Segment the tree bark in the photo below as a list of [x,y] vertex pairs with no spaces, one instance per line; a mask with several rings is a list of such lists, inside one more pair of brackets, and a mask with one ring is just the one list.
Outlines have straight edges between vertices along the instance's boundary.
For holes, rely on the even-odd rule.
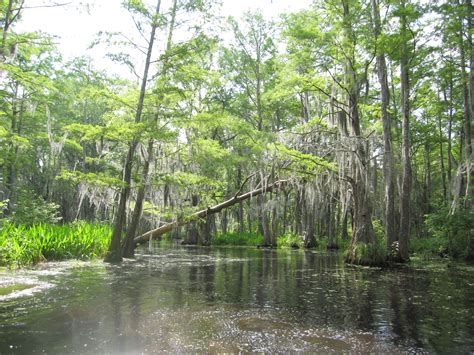
[[[378,77],[381,88],[381,113],[383,132],[384,148],[383,165],[385,192],[385,238],[387,247],[390,252],[397,239],[395,224],[395,190],[394,175],[393,171],[394,167],[394,162],[392,148],[392,134],[391,130],[392,125],[391,118],[389,114],[390,94],[388,83],[388,77],[386,61],[384,52],[379,50],[376,60]],[[376,0],[372,0],[372,6],[374,22],[374,35],[377,41],[381,33],[381,22],[379,5]]]
[[[124,164],[123,175],[123,186],[120,191],[119,204],[117,211],[113,232],[110,244],[104,261],[109,262],[122,262],[122,256],[121,239],[123,227],[126,222],[126,206],[131,187],[132,163],[136,148],[138,144],[138,139],[135,137],[129,145],[129,147]],[[138,123],[141,121],[144,104],[145,95],[148,79],[148,75],[151,62],[151,58],[157,26],[155,19],[154,18],[151,27],[150,39],[149,39],[144,71],[141,84],[140,93],[135,118],[135,122]],[[158,0],[156,8],[156,16],[158,16],[160,12],[161,0]]]
[[474,63],[472,45],[472,0],[465,0],[465,17],[467,20],[467,27],[466,31],[467,35],[467,47],[470,71],[468,75],[466,72],[466,57],[463,40],[463,17],[461,20],[460,43],[462,80],[464,112],[464,127],[466,170],[465,207],[470,208],[474,202],[473,192],[474,194],[472,167],[472,116],[474,108],[474,79],[473,75]]
[[[402,122],[402,183],[400,201],[400,226],[398,240],[398,257],[400,261],[408,261],[409,257],[408,248],[408,243],[410,231],[410,225],[411,221],[410,214],[410,200],[412,181],[410,154],[410,141],[409,137],[410,121],[410,116],[409,93],[410,89],[409,82],[409,74],[408,43],[404,38],[401,48],[401,96]],[[403,12],[400,18],[401,33],[404,37],[408,30],[406,20],[406,16]],[[402,7],[406,6],[404,0],[402,0]]]
[[[443,194],[443,198],[445,204],[447,201],[447,190],[446,179],[445,162],[445,158],[443,144],[443,128],[441,118],[441,114],[439,114],[438,117],[438,127],[439,143],[440,163],[442,182]],[[441,99],[438,94],[438,98],[440,102],[442,100]]]
[[143,168],[142,179],[141,184],[138,190],[135,205],[132,216],[131,222],[127,230],[125,241],[123,248],[123,257],[130,258],[134,256],[134,250],[135,250],[133,241],[136,234],[143,209],[143,205],[145,194],[146,187],[148,183],[148,176],[149,172],[150,164],[153,158],[154,140],[150,139],[148,143],[147,151],[147,155],[148,155]]
[[445,101],[450,102],[449,103],[448,124],[448,132],[447,153],[447,174],[449,190],[449,201],[452,197],[452,169],[453,165],[452,148],[452,138],[453,112],[453,83],[452,78],[450,78],[449,87],[449,96],[450,100],[447,101],[447,96],[445,96]]
[[3,29],[1,47],[1,51],[4,58],[7,56],[6,41],[8,32],[11,22],[11,16],[13,8],[13,4],[14,0],[9,0],[5,14],[4,24]]
[[348,104],[349,118],[351,130],[349,138],[352,146],[351,163],[351,177],[347,177],[351,184],[353,192],[354,208],[354,222],[352,239],[350,248],[346,256],[346,261],[350,263],[358,263],[357,248],[358,243],[367,244],[374,244],[376,240],[371,218],[371,203],[367,183],[367,155],[361,135],[358,104],[359,92],[356,69],[355,46],[356,40],[352,25],[349,2],[348,0],[342,0],[343,10],[343,20],[344,34],[348,43],[348,51],[345,66],[346,86],[348,94]]
[[[142,214],[146,187],[148,183],[148,178],[150,165],[153,159],[154,139],[150,138],[148,142],[147,153],[147,158],[144,165],[142,174],[141,183],[138,191],[134,209],[132,216],[132,220],[129,227],[128,227],[123,250],[123,257],[127,257],[129,258],[134,256],[134,240]],[[177,5],[177,0],[174,0],[172,9],[171,18],[167,43],[166,50],[169,51],[171,47],[176,15]],[[167,62],[163,63],[163,71],[161,75],[166,75]],[[159,118],[159,111],[156,116],[156,122]],[[159,9],[158,7],[157,12],[158,14]]]
[[304,247],[308,249],[313,248],[317,246],[315,226],[316,221],[315,214],[315,208],[316,208],[315,204],[308,204],[304,196],[302,198],[302,205],[304,218],[303,218],[305,226],[303,228],[306,230],[303,232],[304,242]]

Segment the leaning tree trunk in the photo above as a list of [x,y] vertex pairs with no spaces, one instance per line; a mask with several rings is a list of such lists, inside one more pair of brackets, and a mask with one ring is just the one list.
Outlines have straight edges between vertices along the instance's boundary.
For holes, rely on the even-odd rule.
[[[136,148],[138,144],[138,139],[134,138],[130,144],[126,157],[123,172],[123,186],[120,191],[119,204],[117,211],[113,232],[110,244],[104,261],[109,262],[122,262],[122,256],[121,239],[123,227],[126,222],[126,206],[131,187],[132,163]],[[144,101],[146,89],[148,81],[148,75],[151,62],[151,58],[157,26],[157,21],[152,21],[151,30],[144,70],[141,84],[140,93],[135,118],[135,123],[139,123],[142,118],[142,114],[144,106]],[[160,11],[161,0],[158,0],[156,10],[156,16],[158,16]]]
[[244,201],[256,196],[284,187],[288,182],[288,180],[279,180],[273,183],[240,195],[237,194],[232,198],[217,205],[204,209],[184,218],[182,218],[166,224],[141,235],[134,239],[135,245],[141,244],[153,239],[161,237],[162,235],[171,231],[181,226],[189,224],[198,219],[204,219],[213,214],[217,213],[242,201]]

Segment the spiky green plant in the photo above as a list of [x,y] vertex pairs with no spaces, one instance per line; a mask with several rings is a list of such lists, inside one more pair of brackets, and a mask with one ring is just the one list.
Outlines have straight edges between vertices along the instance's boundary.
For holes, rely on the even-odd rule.
[[10,223],[4,223],[0,228],[0,265],[5,265],[11,267],[20,267],[25,265],[32,264],[47,260],[81,259],[83,260],[101,256],[106,252],[111,233],[111,227],[107,225],[92,223],[79,222],[75,223],[60,225],[46,224],[38,224],[27,227],[23,225],[17,225]]

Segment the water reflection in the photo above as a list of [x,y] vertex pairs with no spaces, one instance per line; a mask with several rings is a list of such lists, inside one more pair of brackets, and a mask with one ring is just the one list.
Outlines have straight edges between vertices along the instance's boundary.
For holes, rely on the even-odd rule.
[[157,248],[154,255],[140,255],[138,260],[119,266],[100,264],[84,264],[71,266],[67,263],[43,266],[60,272],[23,271],[43,283],[49,283],[55,286],[32,295],[0,301],[0,353],[44,351],[55,353],[140,352],[223,352],[254,351],[277,352],[300,351],[329,351],[398,352],[402,351],[467,352],[474,351],[474,284],[471,270],[458,269],[420,270],[382,270],[346,267],[337,253],[322,254],[310,251],[263,250],[236,248]]

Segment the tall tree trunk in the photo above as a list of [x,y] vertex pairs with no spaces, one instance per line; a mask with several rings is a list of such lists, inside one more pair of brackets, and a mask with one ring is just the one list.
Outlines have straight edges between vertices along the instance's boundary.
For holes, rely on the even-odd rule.
[[[472,154],[472,121],[474,113],[474,56],[473,33],[474,29],[472,19],[473,11],[472,0],[466,0],[467,28],[467,39],[468,45],[467,45],[469,60],[469,73],[470,103],[469,118],[464,121],[466,140],[466,156],[467,183],[465,206],[467,210],[472,213],[474,209],[474,164]],[[474,230],[470,229],[468,237],[469,239],[468,245],[467,260],[474,260]]]
[[262,229],[262,232],[264,239],[262,247],[271,247],[272,245],[272,241],[270,228],[269,221],[268,212],[266,209],[266,200],[264,195],[260,195],[258,198],[260,201],[259,206],[261,210],[260,220],[260,224]]
[[[465,163],[461,157],[462,151],[461,145],[460,147],[459,158],[452,204],[450,214],[455,213],[461,200],[463,192],[464,194],[464,201],[466,206],[471,205],[472,195],[471,185],[472,161],[472,134],[471,127],[472,123],[471,102],[471,96],[469,92],[469,79],[466,70],[466,58],[464,38],[464,20],[465,16],[462,12],[459,21],[458,43],[460,54],[461,76],[461,82],[463,93],[463,129],[459,140],[464,144],[465,154]],[[465,9],[471,8],[470,3],[466,0]],[[457,5],[462,6],[458,0]],[[464,177],[464,170],[466,175]]]
[[228,214],[227,210],[225,210],[222,215],[220,220],[221,224],[220,222],[221,227],[221,231],[223,234],[227,234],[228,232]]
[[423,203],[422,216],[426,215],[426,214],[430,213],[431,189],[431,156],[430,145],[425,141],[424,150],[424,168],[423,191]]
[[[304,246],[306,249],[317,247],[315,223],[316,225],[315,210],[315,203],[310,203],[307,198],[305,198],[303,194],[302,198],[304,202],[301,203],[303,209],[304,223],[305,224],[304,229],[303,235],[304,239]],[[306,187],[305,190],[306,190],[310,187]]]
[[348,221],[348,212],[349,210],[347,206],[343,209],[342,214],[342,218],[341,235],[341,239],[343,240],[347,240],[348,238],[348,225],[347,227]]
[[[383,165],[385,192],[385,239],[389,253],[397,240],[395,224],[395,198],[394,167],[394,162],[392,148],[392,128],[391,118],[389,114],[390,94],[388,83],[388,76],[385,55],[383,52],[379,51],[376,58],[377,64],[377,71],[380,87],[381,85],[381,113],[383,130],[384,148]],[[381,23],[379,6],[376,0],[372,0],[372,6],[374,22],[374,34],[377,41],[381,34]]]
[[[470,127],[472,124],[472,117],[474,114],[474,53],[473,32],[474,28],[472,18],[474,9],[472,5],[472,0],[466,0],[467,26],[467,45],[469,60],[469,70],[470,104]],[[472,144],[470,142],[470,150],[472,156]],[[470,135],[470,141],[472,142],[472,137]],[[471,127],[468,129],[471,130]]]
[[289,192],[285,191],[284,194],[283,214],[282,219],[282,234],[286,234],[288,225],[288,208]]
[[[474,108],[474,104],[473,100],[474,96],[473,92],[474,88],[473,68],[474,64],[472,49],[472,4],[471,0],[465,0],[465,13],[467,14],[460,19],[461,25],[461,29],[459,35],[459,42],[461,61],[461,76],[463,92],[463,98],[464,112],[463,116],[464,130],[465,156],[466,161],[465,165],[466,169],[466,180],[465,201],[465,205],[470,207],[474,202],[473,192],[474,194],[472,167],[472,116]],[[464,41],[463,37],[465,32],[466,32],[468,38],[466,47],[468,52],[470,70],[468,75],[466,72],[466,58]],[[465,16],[468,24],[467,29],[463,32],[463,22]]]
[[[399,243],[398,257],[400,261],[406,261],[409,259],[408,246],[411,219],[410,218],[410,199],[412,182],[412,178],[410,156],[410,141],[409,137],[410,117],[409,92],[410,92],[409,79],[409,56],[407,40],[404,37],[401,49],[401,94],[402,124],[402,183],[400,201],[400,225],[398,241]],[[405,37],[408,31],[406,20],[406,16],[403,12],[400,17],[401,34]],[[402,6],[405,7],[405,2],[402,0]]]
[[[441,118],[441,114],[439,114],[438,117],[438,127],[439,143],[440,163],[442,182],[443,193],[443,197],[444,203],[447,203],[447,188],[446,181],[445,160],[443,144],[444,142],[443,138],[444,136],[443,132],[443,128]],[[438,96],[439,101],[441,101],[441,97]]]
[[271,219],[271,243],[272,247],[276,247],[277,246],[278,228],[278,207],[277,198],[275,195],[273,201],[272,199]]
[[357,255],[357,246],[359,243],[366,244],[374,244],[376,240],[371,218],[371,203],[367,183],[367,168],[368,160],[364,142],[361,136],[358,101],[359,93],[358,83],[356,69],[355,47],[356,41],[352,26],[352,21],[350,11],[349,0],[342,0],[343,10],[344,34],[348,43],[348,51],[345,66],[346,86],[348,94],[348,107],[351,132],[352,151],[351,158],[351,177],[348,178],[352,186],[354,203],[354,222],[352,239],[350,248],[346,256],[346,261],[350,263],[356,263],[360,260]]
[[299,185],[296,189],[295,200],[294,221],[294,233],[298,235],[302,235],[303,233],[303,226],[302,220],[303,222],[303,216],[304,200],[305,190],[304,186],[299,187]]
[[[17,195],[16,190],[17,166],[18,155],[19,149],[17,144],[12,140],[9,144],[6,162],[6,200],[8,200],[6,213],[11,214],[15,208]],[[12,100],[11,125],[11,132],[14,134],[20,135],[21,131],[21,118],[23,111],[23,99],[20,105],[17,103],[20,101],[19,92],[19,82],[15,82],[14,94]]]
[[9,0],[5,14],[3,30],[2,36],[1,49],[1,53],[4,57],[4,58],[10,53],[7,53],[6,45],[6,41],[9,28],[11,24],[11,17],[13,9],[13,6],[14,0]]
[[[127,230],[123,251],[123,257],[129,258],[134,256],[135,247],[134,246],[134,240],[142,214],[146,187],[148,184],[149,167],[153,159],[154,139],[150,138],[148,142],[147,153],[143,169],[140,186],[138,191],[131,222]],[[166,48],[167,52],[171,49],[172,39],[175,24],[177,5],[177,0],[174,0],[172,8],[171,18]],[[166,73],[167,61],[163,62],[163,72],[160,74],[165,77]],[[159,116],[159,112],[156,113],[156,122],[158,122]],[[157,9],[157,15],[159,11],[159,6]],[[159,108],[157,108],[158,112]]]
[[135,250],[133,241],[136,234],[142,213],[143,209],[143,204],[145,195],[146,187],[148,184],[148,176],[149,172],[150,164],[153,158],[154,141],[153,139],[149,139],[147,150],[147,156],[144,165],[142,175],[141,184],[138,190],[135,204],[130,224],[127,230],[125,241],[123,248],[123,257],[130,258],[134,256],[134,250]]
[[256,57],[257,55],[255,67],[256,81],[256,92],[257,118],[258,120],[257,125],[257,129],[262,132],[263,126],[263,109],[261,96],[262,86],[261,67],[260,69],[261,63],[261,48],[257,42],[256,53]]
[[[126,206],[131,187],[132,163],[136,148],[138,144],[138,140],[135,136],[129,146],[124,165],[123,174],[123,186],[120,192],[119,203],[115,219],[115,222],[113,232],[107,254],[104,261],[109,262],[121,262],[122,258],[121,239],[123,227],[126,222]],[[138,123],[141,121],[147,84],[152,52],[155,39],[155,35],[157,27],[157,22],[153,20],[151,28],[150,38],[148,42],[148,47],[145,64],[135,118],[135,122]],[[156,12],[155,16],[158,16],[160,12],[161,0],[158,0],[156,8]]]
[[453,81],[451,76],[449,84],[449,101],[447,100],[445,95],[445,101],[446,101],[449,102],[448,123],[448,127],[447,156],[448,160],[447,161],[447,174],[449,190],[449,198],[451,201],[452,195],[452,170],[453,166],[452,147],[452,131],[454,110],[453,109]]
[[248,231],[249,233],[253,233],[252,221],[253,215],[251,207],[251,201],[248,201],[247,206],[248,204],[247,213],[247,219]]

